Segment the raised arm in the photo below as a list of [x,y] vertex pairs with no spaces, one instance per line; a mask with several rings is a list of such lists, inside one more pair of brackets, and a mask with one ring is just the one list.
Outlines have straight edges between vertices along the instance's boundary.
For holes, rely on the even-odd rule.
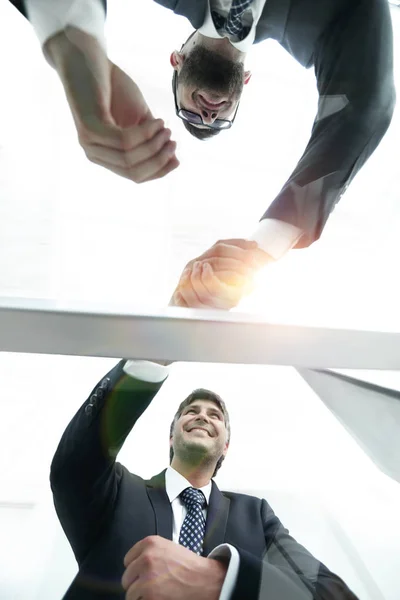
[[315,70],[319,95],[319,105],[310,140],[296,168],[277,197],[261,218],[272,218],[287,222],[301,229],[303,234],[294,247],[299,248],[307,247],[319,238],[330,214],[354,177],[379,144],[391,121],[395,103],[395,92],[393,76],[393,47],[391,18],[387,0],[370,0],[366,2],[348,2],[346,12],[337,19],[320,39],[315,54]]
[[79,564],[100,533],[113,508],[121,475],[121,466],[115,462],[116,457],[131,429],[157,393],[166,377],[166,373],[157,373],[155,377],[146,377],[155,383],[128,375],[125,371],[130,365],[121,360],[95,387],[88,398],[68,425],[60,441],[51,465],[50,480],[56,511]]

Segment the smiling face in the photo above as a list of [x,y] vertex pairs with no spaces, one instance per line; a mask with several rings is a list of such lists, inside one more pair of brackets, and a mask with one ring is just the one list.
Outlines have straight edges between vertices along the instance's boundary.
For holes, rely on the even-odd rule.
[[180,416],[175,422],[170,443],[173,449],[175,458],[184,463],[194,465],[205,465],[216,464],[221,457],[226,455],[229,443],[227,430],[223,413],[218,404],[209,400],[197,399],[184,408]]
[[188,55],[182,65],[178,79],[177,95],[178,107],[201,114],[205,123],[212,123],[216,118],[225,119],[232,117],[242,92],[244,83],[244,68],[242,63],[235,62],[211,50],[200,46],[194,48],[192,52]]
[[[177,73],[176,98],[177,108],[201,115],[204,124],[211,125],[218,119],[225,119],[232,120],[239,102],[244,84],[248,83],[251,73],[244,70],[244,54],[235,49],[226,38],[213,39],[194,32],[185,43],[179,52],[175,51],[171,54],[170,61]],[[200,123],[191,126],[201,129],[208,129]]]

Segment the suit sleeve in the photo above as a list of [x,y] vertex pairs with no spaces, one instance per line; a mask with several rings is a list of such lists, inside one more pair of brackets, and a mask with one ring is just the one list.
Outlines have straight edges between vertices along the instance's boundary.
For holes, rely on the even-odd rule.
[[[27,4],[28,4],[27,0],[9,0],[22,15],[28,19],[29,19],[27,8]],[[78,2],[81,0],[48,0],[51,6],[57,5],[57,1],[61,5],[65,5],[67,1],[71,7],[76,3],[74,2]],[[107,0],[93,0],[93,2],[100,2],[104,8],[104,12],[107,8]],[[30,0],[31,5],[35,4],[35,0]],[[40,3],[43,4],[43,0],[40,0]]]
[[283,599],[288,600],[359,600],[356,596],[347,586],[342,579],[333,573],[293,538],[289,534],[266,501],[262,500],[261,509],[266,545],[266,551],[262,560],[249,553],[238,548],[240,559],[239,571],[236,585],[231,600],[279,600]]
[[17,10],[30,21],[42,48],[45,45],[46,41],[59,32],[65,30],[69,25],[79,29],[96,38],[103,48],[106,49],[106,43],[104,29],[104,25],[106,14],[107,4],[106,0],[10,0]]
[[307,247],[319,238],[330,214],[354,177],[377,147],[388,128],[393,114],[395,102],[395,91],[393,73],[393,40],[391,18],[387,0],[348,2],[345,14],[340,15],[320,38],[314,56],[315,71],[319,96],[318,112],[314,123],[310,140],[291,177],[261,219],[272,218],[288,222],[304,231],[294,248]]
[[136,379],[123,372],[125,361],[121,361],[95,387],[89,397],[74,416],[63,434],[51,464],[50,475],[50,482],[57,514],[79,564],[100,535],[112,512],[117,495],[123,468],[116,462],[116,457],[132,428],[162,386],[162,382],[153,383]]

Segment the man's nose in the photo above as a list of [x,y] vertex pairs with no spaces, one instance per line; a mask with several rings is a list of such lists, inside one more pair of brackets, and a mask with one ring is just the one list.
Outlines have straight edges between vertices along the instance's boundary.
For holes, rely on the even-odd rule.
[[198,414],[198,416],[197,420],[200,421],[204,421],[205,423],[209,423],[209,418],[206,412],[202,413],[202,412]]
[[201,110],[201,115],[203,119],[204,123],[208,124],[208,125],[213,123],[218,117],[219,111],[217,110],[210,110],[203,108]]

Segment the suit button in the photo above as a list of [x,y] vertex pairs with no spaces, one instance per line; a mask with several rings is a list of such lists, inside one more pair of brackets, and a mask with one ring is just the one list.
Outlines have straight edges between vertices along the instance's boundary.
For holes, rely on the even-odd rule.
[[98,396],[95,394],[94,394],[90,397],[90,401],[93,406],[96,406],[98,400]]
[[96,399],[100,399],[101,400],[105,395],[105,390],[102,388],[98,388],[96,392]]
[[105,390],[107,390],[111,381],[109,377],[105,377],[101,383],[100,387]]
[[91,416],[93,412],[93,406],[92,404],[88,404],[85,408],[85,412],[87,416]]

